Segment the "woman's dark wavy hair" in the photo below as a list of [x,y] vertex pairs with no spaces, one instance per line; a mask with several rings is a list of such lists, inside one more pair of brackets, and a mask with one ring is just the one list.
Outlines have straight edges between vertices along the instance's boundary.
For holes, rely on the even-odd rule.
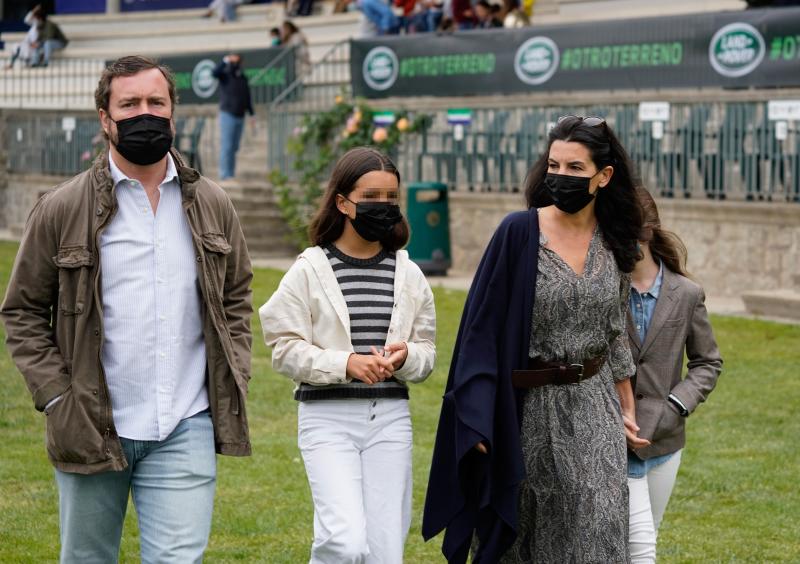
[[[377,149],[370,147],[356,147],[344,154],[337,162],[332,172],[326,191],[321,199],[319,207],[309,226],[309,238],[312,244],[321,246],[334,242],[342,235],[347,217],[336,207],[336,195],[347,196],[353,191],[358,180],[367,173],[375,171],[384,171],[395,175],[400,185],[400,175],[395,165],[389,157]],[[394,252],[408,244],[410,230],[407,221],[404,216],[390,234],[380,241],[385,250]]]
[[688,253],[685,245],[677,235],[662,228],[658,211],[654,198],[644,187],[637,187],[637,195],[642,206],[644,223],[639,240],[648,243],[652,256],[665,264],[670,270],[683,276],[690,277],[686,267]]
[[613,252],[619,269],[629,274],[642,255],[636,247],[643,223],[641,207],[635,190],[640,183],[630,158],[611,129],[605,122],[595,126],[588,126],[581,117],[569,116],[559,121],[550,131],[547,149],[531,168],[525,180],[525,194],[528,207],[544,207],[554,204],[544,181],[547,173],[550,148],[554,141],[578,142],[587,148],[598,171],[607,166],[612,166],[614,171],[610,182],[595,193],[595,214],[605,240]]

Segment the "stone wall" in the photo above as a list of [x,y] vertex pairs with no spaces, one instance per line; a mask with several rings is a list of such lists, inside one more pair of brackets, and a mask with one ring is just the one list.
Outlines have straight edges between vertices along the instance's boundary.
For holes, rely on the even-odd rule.
[[[8,174],[6,186],[2,187],[2,179],[0,179],[0,201],[2,205],[0,216],[0,227],[9,230],[12,235],[20,236],[29,213],[40,196],[67,179],[61,176]],[[0,172],[0,176],[4,173]]]
[[[716,297],[737,297],[746,292],[755,290],[800,289],[800,205],[785,203],[723,202],[702,200],[660,199],[658,203],[663,226],[681,236],[689,251],[688,269],[695,279],[703,285],[707,293]],[[525,208],[521,194],[450,193],[453,272],[471,275],[477,266],[484,249],[497,225],[508,212]]]

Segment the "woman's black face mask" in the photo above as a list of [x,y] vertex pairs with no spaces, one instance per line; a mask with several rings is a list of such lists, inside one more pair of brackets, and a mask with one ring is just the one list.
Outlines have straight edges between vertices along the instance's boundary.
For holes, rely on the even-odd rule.
[[548,189],[554,204],[558,209],[568,214],[572,214],[576,213],[588,205],[595,196],[589,192],[591,179],[595,176],[587,177],[547,173],[544,183]]
[[144,166],[153,164],[161,160],[167,153],[172,145],[173,135],[170,119],[150,114],[141,114],[136,116],[118,121],[113,120],[117,127],[117,139],[114,145],[119,153],[127,160],[134,164]]

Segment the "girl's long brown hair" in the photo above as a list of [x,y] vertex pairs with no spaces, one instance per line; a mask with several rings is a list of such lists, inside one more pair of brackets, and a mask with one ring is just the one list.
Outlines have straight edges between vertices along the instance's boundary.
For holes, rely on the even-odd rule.
[[686,265],[688,254],[685,244],[674,232],[663,230],[655,201],[650,193],[644,187],[637,187],[636,191],[643,211],[644,220],[640,240],[648,243],[652,256],[662,262],[672,271],[684,276],[689,277]]

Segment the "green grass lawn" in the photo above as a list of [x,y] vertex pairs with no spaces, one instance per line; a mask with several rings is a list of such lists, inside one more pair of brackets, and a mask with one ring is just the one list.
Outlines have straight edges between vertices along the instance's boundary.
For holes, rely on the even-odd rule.
[[[690,418],[688,438],[678,481],[663,523],[659,543],[659,562],[800,562],[800,378],[800,327],[716,316],[712,319],[725,362],[723,374],[711,399]],[[248,405],[254,455],[249,458],[218,457],[218,486],[212,534],[206,562],[306,563],[312,535],[312,506],[296,439],[296,403],[291,399],[292,383],[271,371],[268,352],[260,338],[260,325],[254,316],[253,374]],[[4,348],[0,353],[0,426],[4,446],[0,461],[0,563],[56,562],[58,549],[58,507],[53,471],[45,456],[43,415],[35,411],[26,388]],[[439,406],[465,293],[438,289],[435,293],[438,315],[438,360],[436,369],[427,382],[413,387],[411,404],[414,422],[414,518],[406,549],[407,563],[441,562],[440,537],[425,545],[420,536],[420,521]],[[257,270],[254,285],[256,308],[266,301],[282,274],[272,270]],[[138,562],[138,542],[134,512],[131,505],[122,546],[122,562]],[[0,243],[0,290],[4,293],[17,245]]]

